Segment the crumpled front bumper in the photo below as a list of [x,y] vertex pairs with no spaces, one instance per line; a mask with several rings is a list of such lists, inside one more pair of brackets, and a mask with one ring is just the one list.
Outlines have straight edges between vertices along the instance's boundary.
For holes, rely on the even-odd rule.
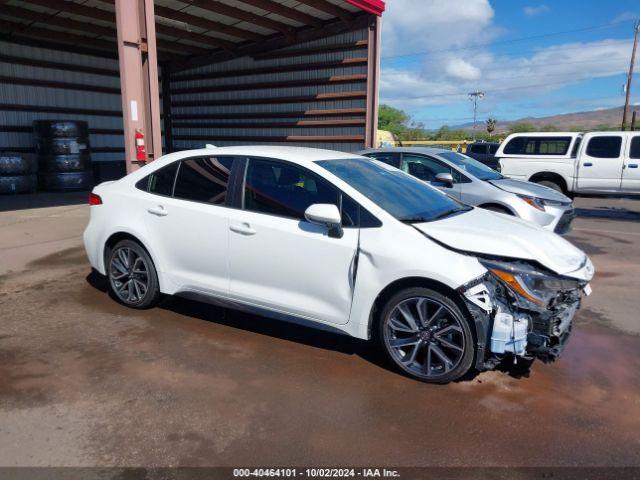
[[[493,368],[507,355],[525,358],[537,358],[546,363],[552,362],[558,358],[566,346],[571,334],[574,317],[580,306],[583,287],[559,293],[548,308],[537,311],[523,309],[510,302],[505,287],[495,280],[489,273],[459,289],[476,324],[478,354],[475,368],[482,370]],[[512,321],[511,325],[505,326],[499,324],[506,318]],[[502,327],[503,337],[499,335]]]

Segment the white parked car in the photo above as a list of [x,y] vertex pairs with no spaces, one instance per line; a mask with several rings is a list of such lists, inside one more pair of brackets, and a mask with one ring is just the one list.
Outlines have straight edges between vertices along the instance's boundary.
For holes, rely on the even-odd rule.
[[310,324],[364,339],[375,338],[397,368],[413,377],[430,382],[447,382],[460,377],[471,368],[490,369],[506,356],[552,360],[560,354],[571,332],[572,320],[594,271],[588,256],[560,236],[519,219],[465,205],[401,171],[365,157],[331,151],[289,147],[250,146],[186,151],[169,154],[121,179],[97,186],[90,195],[91,217],[83,238],[91,266],[108,277],[109,291],[117,301],[134,308],[152,307],[162,294],[180,295]]
[[592,132],[584,134],[573,132],[539,132],[537,133],[518,133],[508,136],[500,146],[496,154],[499,159],[501,173],[507,177],[539,183],[567,194],[616,194],[631,195],[640,194],[640,132]]

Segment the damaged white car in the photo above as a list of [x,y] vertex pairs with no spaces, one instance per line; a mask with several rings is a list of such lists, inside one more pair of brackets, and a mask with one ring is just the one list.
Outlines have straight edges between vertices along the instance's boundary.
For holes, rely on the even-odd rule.
[[491,369],[505,358],[554,360],[560,355],[570,335],[574,315],[594,273],[592,264],[584,253],[554,233],[520,219],[464,205],[431,186],[383,163],[344,153],[303,148],[254,146],[196,150],[170,154],[118,181],[97,186],[90,196],[91,219],[83,237],[91,266],[108,277],[110,293],[117,301],[134,308],[148,308],[159,301],[161,293],[183,296],[307,324],[377,341],[396,368],[413,377],[428,382],[445,383],[461,377],[471,369]]

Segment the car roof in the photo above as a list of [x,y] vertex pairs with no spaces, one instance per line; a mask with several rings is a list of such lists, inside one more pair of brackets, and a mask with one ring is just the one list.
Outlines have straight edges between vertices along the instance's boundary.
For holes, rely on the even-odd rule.
[[513,133],[509,135],[509,137],[524,136],[535,137],[540,136],[544,137],[567,136],[577,136],[582,135],[582,132],[577,132],[523,132]]
[[163,158],[171,161],[182,158],[194,156],[233,155],[241,155],[272,158],[289,161],[300,164],[305,164],[322,160],[328,160],[351,159],[358,156],[356,153],[348,153],[331,150],[302,147],[265,145],[243,145],[245,146],[212,147],[175,152],[164,156]]
[[437,148],[433,147],[383,147],[385,148],[370,149],[362,150],[356,154],[363,155],[369,153],[381,152],[382,153],[406,153],[429,154],[433,154],[435,155],[448,152],[454,151],[450,149]]

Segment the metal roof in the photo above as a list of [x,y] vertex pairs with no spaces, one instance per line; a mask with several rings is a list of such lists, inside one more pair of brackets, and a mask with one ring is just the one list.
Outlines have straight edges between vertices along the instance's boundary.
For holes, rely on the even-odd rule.
[[[262,44],[267,49],[270,41],[285,39],[293,43],[302,31],[308,35],[312,30],[320,33],[330,25],[343,24],[347,30],[360,17],[366,13],[380,14],[384,8],[384,1],[375,0],[155,0],[157,46],[160,60],[188,59],[220,53],[228,57],[241,56],[248,48],[252,51],[259,50]],[[116,53],[116,32],[114,0],[0,0],[0,19],[3,23],[2,38],[26,37],[108,51]],[[281,40],[279,47],[285,46]]]

